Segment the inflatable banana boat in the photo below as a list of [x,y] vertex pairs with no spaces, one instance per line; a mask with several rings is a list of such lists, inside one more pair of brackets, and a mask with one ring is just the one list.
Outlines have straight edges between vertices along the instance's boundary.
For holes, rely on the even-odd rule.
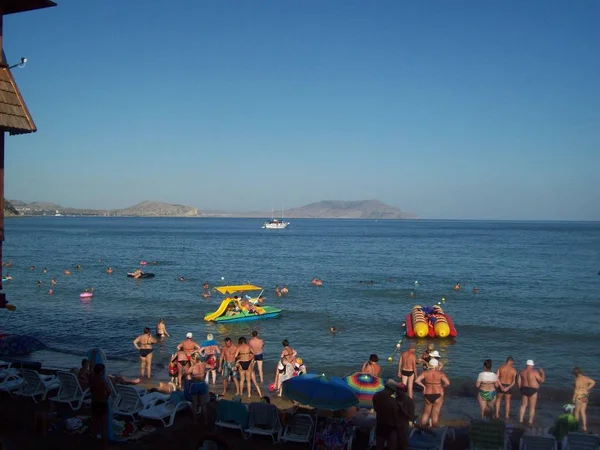
[[410,313],[406,317],[406,335],[409,337],[423,338],[427,337],[434,338],[436,337],[441,338],[456,337],[457,333],[452,320],[449,315],[445,314],[439,304],[432,307],[422,307],[419,305],[415,305]]

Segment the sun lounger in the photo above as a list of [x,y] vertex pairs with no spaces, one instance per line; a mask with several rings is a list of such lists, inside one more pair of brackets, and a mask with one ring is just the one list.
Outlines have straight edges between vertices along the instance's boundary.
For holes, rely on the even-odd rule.
[[508,446],[506,435],[506,427],[504,422],[497,420],[492,420],[476,419],[471,422],[469,434],[470,444],[470,450],[506,450]]
[[314,423],[312,417],[307,414],[296,414],[291,417],[290,421],[286,427],[281,439],[282,441],[289,442],[310,443],[314,427]]
[[245,430],[249,438],[252,435],[260,435],[271,436],[274,442],[278,442],[280,439],[282,431],[282,427],[277,407],[274,405],[266,403],[250,403],[249,408],[249,415],[248,426]]
[[140,395],[139,391],[131,386],[123,385],[116,385],[117,398],[114,404],[114,409],[113,413],[116,415],[123,415],[132,417],[134,419],[137,414],[141,411],[162,402],[167,402],[170,397],[169,395],[156,392],[147,394],[143,396]]
[[169,427],[173,424],[177,412],[187,409],[192,410],[192,403],[187,401],[179,401],[170,400],[160,403],[156,403],[139,412],[139,416],[145,419],[160,420],[165,427]]
[[413,428],[409,436],[409,448],[423,450],[443,450],[447,440],[454,440],[454,430],[446,427],[442,427],[436,428],[421,429]]
[[600,436],[596,434],[591,434],[571,432],[563,439],[562,446],[562,450],[598,450],[600,447]]
[[76,375],[71,372],[60,371],[56,374],[60,383],[60,388],[57,395],[48,399],[52,401],[60,403],[68,403],[72,410],[79,410],[83,404],[85,399],[90,396],[89,389],[82,389]]
[[527,435],[523,435],[519,442],[519,450],[557,450],[557,443],[556,439],[552,436]]
[[243,437],[245,437],[245,430],[248,426],[249,418],[249,412],[247,406],[240,402],[236,402],[228,400],[219,400],[217,403],[217,408],[215,426],[222,428],[237,429],[241,431]]
[[59,380],[55,376],[49,375],[40,375],[37,371],[29,369],[22,369],[22,376],[24,381],[21,385],[19,389],[14,392],[18,396],[30,397],[37,403],[37,397],[40,396],[42,401],[46,399],[48,393],[59,388],[60,384]]
[[0,384],[0,392],[6,392],[10,395],[20,388],[24,381],[22,377],[18,375],[7,375],[4,379]]
[[0,369],[0,381],[2,381],[7,377],[11,375],[20,375],[21,371],[19,368],[11,367],[4,367],[6,368]]

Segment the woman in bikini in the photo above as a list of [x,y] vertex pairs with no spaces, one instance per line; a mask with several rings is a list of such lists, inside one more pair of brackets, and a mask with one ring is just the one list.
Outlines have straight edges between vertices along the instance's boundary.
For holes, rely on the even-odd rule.
[[587,433],[587,416],[586,412],[590,390],[595,386],[596,381],[584,375],[579,367],[576,367],[571,371],[575,378],[575,384],[573,398],[573,402],[575,406],[574,414],[577,420],[581,419],[582,423],[582,431]]
[[477,398],[479,403],[482,418],[485,418],[488,410],[493,411],[494,408],[497,390],[501,388],[497,374],[491,371],[492,367],[492,360],[488,359],[483,362],[484,371],[479,374],[476,383],[476,387],[478,390],[478,394]]
[[256,380],[255,374],[253,369],[255,364],[254,359],[254,355],[245,337],[240,337],[238,341],[238,346],[235,357],[239,366],[240,382],[240,395],[243,395],[244,383],[245,381],[247,385],[248,397],[249,399],[251,396],[251,386],[253,382],[260,398],[262,394]]
[[419,375],[414,382],[424,388],[424,409],[422,415],[421,427],[428,428],[430,416],[432,422],[431,427],[437,429],[440,413],[444,398],[444,388],[448,387],[450,383],[447,377],[439,368],[439,362],[435,359],[431,359],[427,370]]
[[283,347],[284,347],[280,356],[280,358],[284,358],[287,362],[291,364],[294,360],[296,357],[297,353],[294,349],[289,346],[289,342],[286,338],[282,342]]
[[143,331],[143,334],[137,337],[133,342],[133,344],[139,352],[140,357],[141,369],[140,368],[141,378],[143,378],[147,373],[147,378],[151,377],[152,350],[152,346],[158,342],[151,334],[150,328],[146,327]]

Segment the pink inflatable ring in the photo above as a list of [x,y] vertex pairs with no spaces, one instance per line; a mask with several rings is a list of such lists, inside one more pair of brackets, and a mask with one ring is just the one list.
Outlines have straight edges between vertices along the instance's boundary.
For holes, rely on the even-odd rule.
[[80,298],[91,298],[93,297],[93,293],[91,292],[82,292],[84,293],[80,293]]

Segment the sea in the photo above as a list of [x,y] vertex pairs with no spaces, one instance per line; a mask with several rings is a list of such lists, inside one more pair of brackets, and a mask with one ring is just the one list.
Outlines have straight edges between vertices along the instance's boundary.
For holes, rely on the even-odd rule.
[[[210,218],[133,218],[35,217],[6,219],[4,261],[12,261],[12,267],[3,270],[14,278],[3,284],[8,301],[16,306],[16,312],[0,311],[0,332],[35,336],[49,347],[26,357],[54,368],[75,368],[90,347],[101,347],[109,357],[109,371],[135,377],[138,372],[138,358],[132,342],[145,326],[154,330],[159,318],[163,318],[172,337],[156,347],[154,362],[154,378],[167,379],[166,365],[177,344],[191,331],[200,343],[210,332],[221,342],[228,336],[235,340],[256,330],[265,341],[265,382],[272,382],[282,340],[287,338],[311,372],[341,377],[358,370],[373,352],[379,356],[384,378],[396,376],[399,351],[407,348],[410,340],[404,336],[405,317],[415,304],[430,306],[439,302],[453,320],[459,336],[454,339],[434,340],[451,383],[444,408],[457,417],[474,418],[478,413],[474,383],[485,359],[491,358],[495,369],[510,355],[520,370],[529,358],[546,371],[547,379],[540,393],[540,418],[550,421],[571,398],[573,382],[571,370],[576,365],[593,378],[600,380],[600,222],[522,222],[402,220],[335,220],[295,219],[286,230],[264,230],[260,219]],[[283,309],[280,318],[228,325],[205,322],[202,317],[219,307],[221,296],[215,292],[209,300],[201,297],[204,281],[212,286],[251,283],[265,288],[266,304]],[[156,275],[153,279],[136,280],[125,277],[143,260],[158,263],[143,269]],[[278,299],[274,294],[275,285],[288,285],[289,296]],[[598,417],[600,410],[594,405],[600,396],[591,396],[590,415]],[[78,294],[93,286],[94,298],[82,300]],[[416,340],[418,354],[423,351],[429,340]],[[58,280],[52,295],[47,295],[52,277]],[[312,286],[312,277],[322,278],[323,286]],[[66,267],[73,272],[69,277],[62,274]],[[451,289],[460,281],[461,291]]]

